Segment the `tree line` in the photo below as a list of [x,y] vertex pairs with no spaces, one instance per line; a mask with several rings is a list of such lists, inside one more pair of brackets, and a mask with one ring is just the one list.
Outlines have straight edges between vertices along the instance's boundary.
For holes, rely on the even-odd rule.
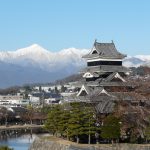
[[[127,104],[119,102],[115,107],[115,111],[113,113],[109,114],[101,115],[103,114],[97,114],[93,106],[91,105],[86,104],[82,103],[78,103],[74,102],[76,103],[70,103],[70,105],[66,107],[65,105],[55,105],[49,110],[46,122],[45,123],[45,129],[55,136],[65,138],[65,139],[79,143],[94,143],[98,142],[105,143],[116,143],[120,142],[137,143],[149,142],[150,138],[150,121],[148,120],[148,116],[141,116],[145,113],[145,109],[140,108],[136,110]],[[146,121],[147,118],[147,123]]]
[[66,107],[63,105],[56,105],[49,111],[46,123],[45,124],[45,129],[55,136],[59,136],[60,137],[65,138],[68,140],[75,141],[78,143],[93,143],[98,142],[101,138],[106,139],[109,141],[111,141],[119,139],[120,135],[120,128],[119,119],[111,115],[105,119],[104,124],[102,127],[96,115],[96,113],[93,107],[87,105],[87,106],[83,103],[70,103],[70,107]]

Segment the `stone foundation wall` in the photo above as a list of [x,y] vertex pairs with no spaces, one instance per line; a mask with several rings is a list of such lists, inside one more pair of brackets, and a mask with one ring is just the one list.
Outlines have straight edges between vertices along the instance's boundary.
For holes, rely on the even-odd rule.
[[85,145],[81,146],[69,144],[63,144],[56,141],[52,141],[40,139],[39,138],[35,140],[32,144],[29,150],[150,150],[150,145],[131,144],[120,144],[108,145],[110,144],[106,145],[106,144],[104,145],[102,144],[90,146]]

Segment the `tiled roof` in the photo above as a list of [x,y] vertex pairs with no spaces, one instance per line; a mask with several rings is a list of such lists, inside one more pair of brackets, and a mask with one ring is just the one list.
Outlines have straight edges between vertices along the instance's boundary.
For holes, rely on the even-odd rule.
[[[95,41],[94,45],[94,49],[99,53],[95,54],[96,53],[92,54],[90,53],[82,57],[85,58],[94,58],[92,57],[101,58],[110,58],[119,59],[123,59],[123,58],[127,56],[123,54],[122,54],[119,52],[117,50],[114,43],[113,42],[111,43],[99,43]],[[92,49],[91,53],[93,51]]]
[[28,111],[24,108],[22,107],[11,107],[11,110],[12,108],[15,113],[21,112],[22,113],[24,113]]
[[115,103],[113,101],[105,100],[106,101],[99,102],[95,107],[95,108],[98,113],[107,114],[112,113],[114,109]]
[[123,86],[132,87],[136,86],[132,83],[126,82],[112,82],[114,81],[106,82],[104,79],[100,78],[95,81],[91,81],[85,82],[87,81],[82,81],[78,82],[75,86],[77,87],[81,87],[83,84],[87,84],[85,85],[89,87],[93,87],[104,86],[102,87],[108,86],[106,87],[111,86],[121,86],[122,87]]
[[40,92],[42,93],[33,93],[32,96],[37,97],[51,98],[60,98],[60,94],[52,93],[42,92],[44,93]]
[[80,71],[81,73],[84,72],[127,72],[131,71],[127,68],[123,66],[114,66],[104,65],[100,65],[102,66],[97,66],[87,67]]
[[[92,76],[93,74],[93,77],[99,77],[100,75],[104,75],[106,73],[102,72],[98,72],[88,71],[88,74],[89,72]],[[85,74],[87,73],[86,71]]]
[[133,101],[146,101],[146,98],[140,94],[133,92],[110,92],[110,94],[115,96],[119,99],[118,100]]

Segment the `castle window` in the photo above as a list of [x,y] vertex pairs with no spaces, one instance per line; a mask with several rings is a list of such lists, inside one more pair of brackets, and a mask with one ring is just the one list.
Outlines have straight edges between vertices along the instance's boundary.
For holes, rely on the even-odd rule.
[[93,54],[97,54],[97,51],[95,50],[91,53]]
[[89,66],[93,66],[104,65],[110,65],[121,66],[122,65],[122,61],[94,61],[90,62],[87,62],[88,67]]
[[80,94],[80,96],[86,96],[87,95],[86,91],[83,90]]

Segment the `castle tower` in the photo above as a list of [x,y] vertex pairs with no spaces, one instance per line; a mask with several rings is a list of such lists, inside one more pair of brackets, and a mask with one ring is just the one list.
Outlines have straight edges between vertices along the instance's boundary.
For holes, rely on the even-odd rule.
[[122,66],[122,60],[127,56],[118,52],[113,41],[110,43],[99,43],[96,41],[95,40],[93,47],[90,52],[90,53],[82,57],[86,59],[87,63],[87,67],[83,70],[81,72],[83,75],[83,81],[79,84],[83,85],[81,87],[81,89],[78,94],[78,96],[82,96],[88,94],[89,88],[94,90],[96,88],[101,87],[99,88],[104,88],[104,90],[111,92],[113,88],[119,88],[119,90],[124,89],[131,86],[131,85],[128,84],[124,78],[129,74],[129,69],[125,68],[127,67]]
[[145,97],[144,97],[133,91],[131,90],[134,90],[134,86],[126,80],[126,76],[129,75],[130,70],[122,65],[122,61],[127,56],[118,52],[113,41],[110,43],[99,43],[95,40],[93,47],[89,53],[90,54],[88,54],[82,57],[85,58],[87,62],[87,67],[80,72],[83,74],[83,78],[80,82],[79,80],[77,87],[81,87],[77,95],[72,95],[72,97],[70,97],[70,100],[81,102],[89,103],[93,105],[98,113],[101,114],[108,114],[113,112],[115,107],[114,107],[117,101],[124,101],[128,102],[134,106],[139,105],[144,101],[146,100]]

